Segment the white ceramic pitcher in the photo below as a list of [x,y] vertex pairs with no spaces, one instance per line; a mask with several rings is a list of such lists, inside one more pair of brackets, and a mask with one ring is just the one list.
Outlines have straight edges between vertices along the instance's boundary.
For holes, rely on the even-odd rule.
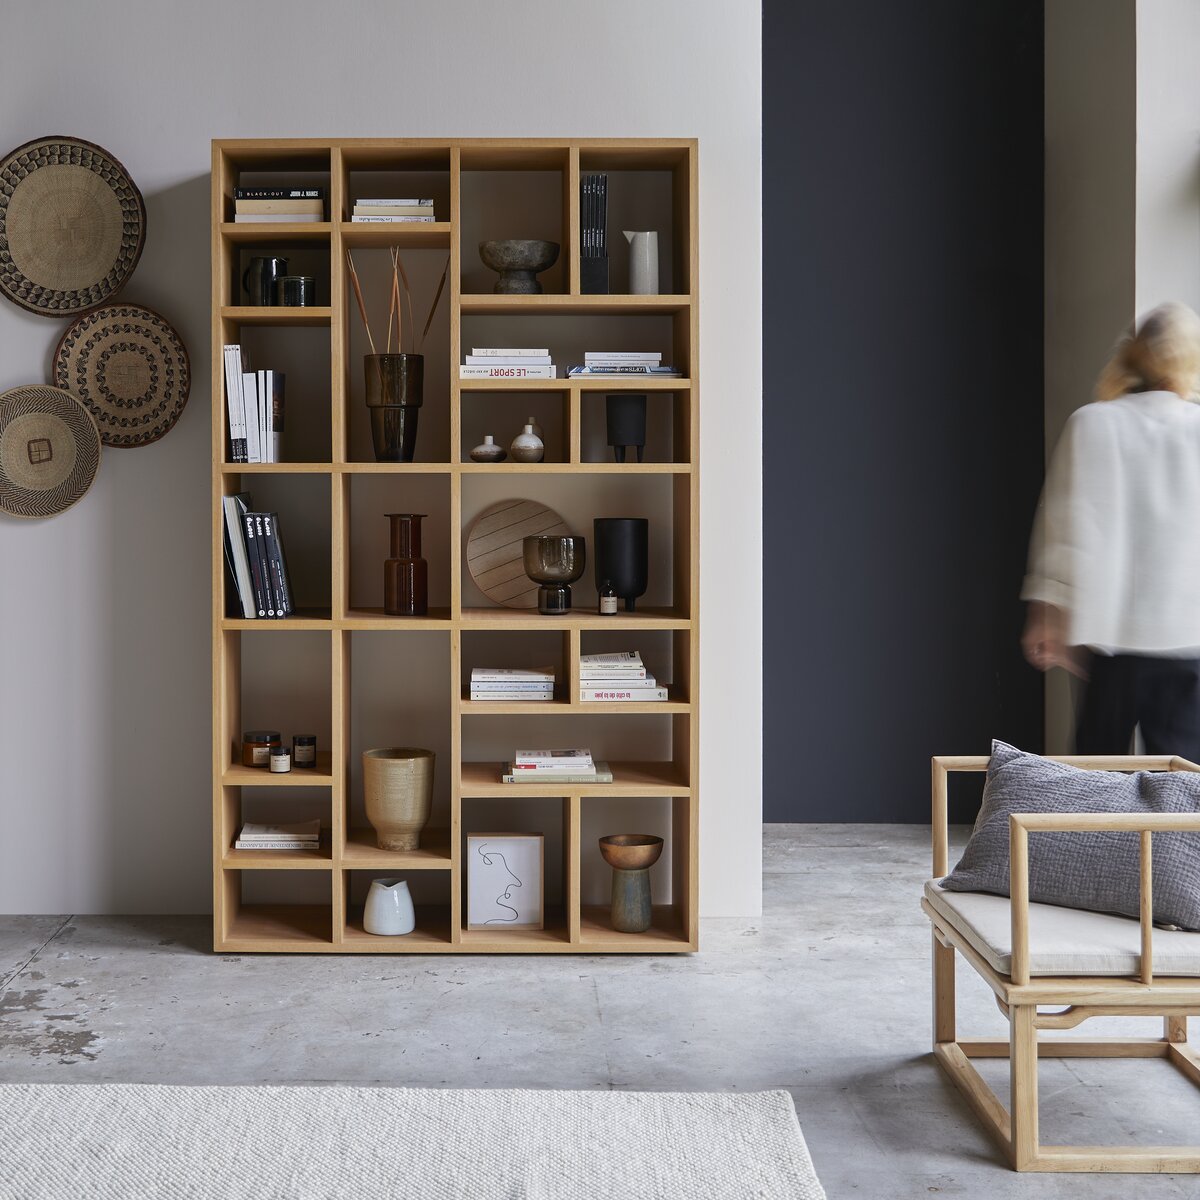
[[398,878],[372,880],[365,905],[363,922],[365,931],[372,934],[393,936],[411,933],[415,927],[415,911],[406,881]]
[[658,231],[622,231],[629,244],[629,294],[659,294],[658,260]]

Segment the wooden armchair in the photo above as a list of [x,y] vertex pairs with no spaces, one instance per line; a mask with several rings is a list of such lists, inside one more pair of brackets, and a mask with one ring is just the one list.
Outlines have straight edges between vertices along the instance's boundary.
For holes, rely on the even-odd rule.
[[[1155,930],[1152,924],[1152,838],[1155,831],[1200,829],[1200,814],[1032,814],[1010,816],[1010,898],[944,891],[935,885],[949,871],[947,797],[948,773],[985,771],[988,757],[935,757],[932,762],[933,875],[921,905],[933,925],[933,1036],[935,1057],[1017,1171],[1143,1172],[1200,1173],[1200,1146],[1105,1147],[1041,1145],[1038,1136],[1038,1057],[1165,1058],[1193,1082],[1200,1086],[1200,1054],[1187,1043],[1187,1017],[1200,1014],[1200,933]],[[1028,842],[1031,834],[1050,831],[1121,830],[1140,835],[1140,920],[1029,903]],[[1011,1027],[1008,1041],[957,1038],[955,1014],[955,954],[959,952],[991,988]],[[1162,1038],[1077,1040],[1039,1038],[1040,1031],[1072,1029],[1094,1016],[1162,1016]],[[1115,756],[1056,759],[1085,769],[1200,771],[1200,766],[1180,758]],[[1010,1059],[1011,1114],[1004,1107],[973,1066],[971,1058]]]

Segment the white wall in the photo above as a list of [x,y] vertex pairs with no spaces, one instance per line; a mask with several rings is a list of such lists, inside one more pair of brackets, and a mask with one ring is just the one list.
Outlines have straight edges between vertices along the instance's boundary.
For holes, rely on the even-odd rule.
[[[106,453],[93,491],[71,512],[47,522],[0,522],[0,912],[195,912],[210,906],[208,183],[210,138],[244,136],[697,136],[700,140],[703,623],[702,910],[705,916],[751,917],[760,911],[760,787],[753,763],[761,741],[761,479],[760,12],[746,0],[612,0],[603,6],[566,0],[317,3],[313,0],[207,0],[202,5],[135,0],[85,6],[56,0],[11,0],[5,7],[4,131],[11,143],[60,132],[99,142],[125,163],[145,194],[150,224],[146,251],[125,296],[163,312],[180,329],[193,358],[193,396],[176,430],[154,447]],[[0,303],[0,388],[43,380],[62,325]]]

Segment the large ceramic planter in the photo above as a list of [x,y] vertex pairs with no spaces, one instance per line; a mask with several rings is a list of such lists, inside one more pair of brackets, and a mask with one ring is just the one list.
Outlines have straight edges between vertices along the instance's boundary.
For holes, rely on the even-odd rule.
[[378,849],[392,851],[408,851],[418,849],[421,830],[430,818],[435,756],[433,751],[417,748],[399,747],[363,751],[363,776],[366,817],[376,831]]

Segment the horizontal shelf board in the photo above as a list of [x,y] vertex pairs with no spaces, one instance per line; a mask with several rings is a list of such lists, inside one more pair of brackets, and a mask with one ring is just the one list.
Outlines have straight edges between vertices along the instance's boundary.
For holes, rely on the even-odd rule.
[[292,462],[288,463],[258,463],[252,464],[227,462],[219,465],[221,473],[227,475],[252,474],[278,474],[282,475],[299,474],[331,474],[336,469],[329,463]]
[[339,226],[342,244],[350,248],[386,248],[394,245],[406,249],[450,249],[451,227],[449,222],[354,223],[345,220]]
[[632,714],[637,715],[650,713],[667,714],[690,712],[691,707],[676,688],[668,687],[668,701],[648,702],[582,702],[556,698],[551,701],[488,701],[470,700],[470,687],[463,687],[459,707],[462,715],[564,715],[585,713],[594,714]]
[[684,781],[684,768],[671,762],[627,762],[609,760],[614,779],[610,784],[586,784],[551,781],[534,783],[506,784],[501,782],[502,762],[461,762],[461,796],[473,798],[491,798],[501,796],[556,796],[585,793],[591,795],[647,796],[654,795],[678,796],[687,794],[690,789]]
[[482,293],[484,294],[462,294],[460,304],[462,313],[493,315],[509,313],[545,312],[569,315],[603,314],[616,315],[671,314],[685,310],[691,305],[691,297],[686,295],[565,295],[561,294],[515,295]]
[[632,613],[620,612],[616,614],[602,616],[597,613],[579,610],[564,615],[546,616],[533,609],[481,608],[466,608],[462,610],[460,624],[467,629],[619,629],[690,629],[691,623],[689,619],[670,609],[647,606]]
[[333,781],[331,752],[318,751],[316,768],[294,768],[288,773],[271,773],[268,768],[246,767],[241,762],[229,764],[221,776],[222,786],[251,786],[256,787],[299,786],[331,786]]
[[265,618],[222,618],[221,625],[222,630],[286,631],[297,632],[333,629],[330,609],[301,609],[295,615],[281,619]]
[[221,223],[220,234],[227,241],[241,245],[293,243],[330,242],[333,226],[328,222],[258,222],[238,223],[230,221]]
[[232,916],[227,934],[221,946],[226,949],[244,948],[267,951],[276,950],[302,950],[332,946],[331,928],[332,918],[330,907],[321,905],[241,905]]
[[335,464],[333,470],[340,474],[427,474],[450,473],[454,465],[447,462],[424,462],[402,463],[378,462],[353,462]]
[[693,383],[689,378],[616,376],[611,378],[578,376],[572,378],[544,379],[456,379],[460,392],[545,392],[567,394],[573,389],[590,392],[627,391],[641,392],[660,391],[686,391],[691,389]]
[[338,628],[356,630],[397,629],[433,629],[449,627],[450,621],[450,609],[430,607],[427,615],[410,617],[392,616],[385,614],[382,608],[355,608],[348,610],[346,617],[338,621]]
[[498,926],[482,929],[468,929],[464,926],[460,931],[460,944],[465,948],[473,949],[478,947],[493,950],[505,949],[514,952],[524,949],[535,951],[543,949],[550,945],[569,945],[569,934],[563,909],[551,907],[544,912],[544,928],[540,930],[527,928],[523,929]]
[[580,948],[590,950],[652,951],[694,948],[685,937],[677,909],[673,905],[653,906],[651,927],[643,933],[625,933],[613,929],[608,906],[583,906],[581,910],[580,935]]
[[350,830],[341,857],[341,866],[346,869],[384,869],[389,870],[442,869],[449,870],[452,864],[448,830],[430,829],[422,831],[419,850],[411,851],[388,851],[377,848],[375,829],[355,827]]
[[465,474],[577,474],[581,475],[602,474],[630,474],[653,475],[687,474],[691,469],[690,464],[668,463],[573,463],[547,462],[530,464],[504,462],[496,464],[468,462],[460,464],[460,471]]
[[433,946],[450,946],[450,911],[448,906],[425,907],[420,905],[416,909],[416,927],[410,934],[393,936],[368,934],[363,927],[363,911],[361,906],[355,906],[348,914],[341,948],[345,950],[374,952],[391,949],[400,952],[406,950],[419,952]]
[[328,830],[323,830],[319,848],[312,850],[239,850],[232,847],[227,849],[222,860],[222,866],[227,869],[245,870],[276,869],[290,870],[303,869],[332,869],[332,853]]
[[225,306],[220,309],[220,319],[242,325],[265,326],[326,326],[330,324],[332,311],[330,307],[319,306],[297,307],[271,306]]
[[565,398],[571,389],[567,379],[510,379],[506,378],[488,379],[455,379],[462,393],[480,392],[542,392],[561,393]]

